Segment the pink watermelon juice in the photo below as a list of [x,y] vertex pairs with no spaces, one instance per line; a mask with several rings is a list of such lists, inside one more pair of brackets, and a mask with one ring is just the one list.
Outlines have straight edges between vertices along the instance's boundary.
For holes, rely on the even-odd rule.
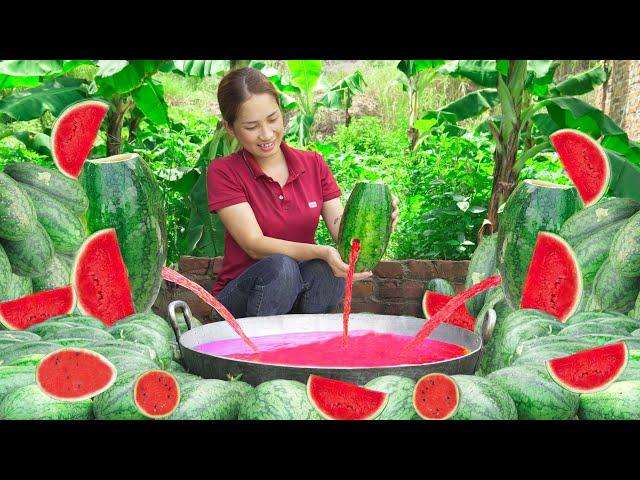
[[379,367],[430,363],[458,357],[468,354],[468,350],[460,346],[428,339],[411,349],[406,348],[414,337],[387,333],[375,332],[371,330],[356,330],[349,333],[349,343],[344,346],[342,332],[310,332],[252,337],[259,351],[254,353],[241,339],[222,340],[199,345],[195,350],[217,356],[269,364],[322,367]]

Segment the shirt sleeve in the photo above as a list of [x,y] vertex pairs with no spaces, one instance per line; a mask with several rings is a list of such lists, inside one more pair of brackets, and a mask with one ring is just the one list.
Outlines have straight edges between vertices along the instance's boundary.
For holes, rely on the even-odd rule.
[[316,153],[318,161],[320,175],[320,179],[323,199],[323,203],[329,200],[340,197],[342,193],[327,163],[320,154]]
[[209,211],[214,213],[220,209],[232,205],[248,201],[246,195],[244,188],[237,178],[221,165],[221,162],[213,161],[210,165],[207,170],[208,205]]

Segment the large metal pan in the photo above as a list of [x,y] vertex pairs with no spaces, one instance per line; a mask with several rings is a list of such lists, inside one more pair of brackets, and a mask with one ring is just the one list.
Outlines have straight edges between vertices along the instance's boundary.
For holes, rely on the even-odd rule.
[[[482,338],[475,333],[449,324],[441,324],[428,338],[462,346],[470,352],[466,356],[426,364],[363,368],[359,367],[319,367],[315,368],[268,364],[222,357],[200,352],[194,349],[199,345],[215,341],[239,338],[226,321],[211,323],[192,329],[190,309],[185,302],[179,300],[171,303],[168,308],[169,318],[177,338],[185,367],[190,372],[205,378],[227,379],[229,375],[242,374],[242,380],[254,385],[273,379],[297,380],[305,383],[311,374],[362,384],[382,375],[399,375],[417,379],[429,373],[438,372],[449,374],[473,374],[480,361],[484,345],[490,337],[495,323],[495,312],[491,311],[483,325]],[[292,314],[286,315],[236,319],[248,337],[253,337],[287,333],[310,332],[342,332],[342,314]],[[350,316],[350,327],[354,330],[367,329],[379,332],[414,336],[424,323],[424,319],[412,317],[357,313]],[[178,308],[182,309],[189,330],[180,336],[175,314]]]

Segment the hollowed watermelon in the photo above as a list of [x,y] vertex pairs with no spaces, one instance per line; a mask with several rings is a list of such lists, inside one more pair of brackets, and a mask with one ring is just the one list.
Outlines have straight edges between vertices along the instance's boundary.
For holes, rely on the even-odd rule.
[[610,385],[617,379],[626,367],[628,359],[628,349],[624,342],[616,343],[584,350],[567,356],[546,361],[547,369],[554,380],[566,389],[576,393],[590,393],[606,389]]
[[122,257],[116,235],[115,229],[107,229],[96,232],[88,237],[78,251],[73,269],[72,280],[78,299],[78,308],[83,314],[97,318],[109,326],[113,325],[116,321],[135,313],[131,293],[127,270]]
[[608,188],[611,174],[609,161],[600,144],[591,137],[577,130],[569,129],[562,129],[551,134],[549,138],[557,152],[567,174],[575,186],[583,202],[587,207],[594,204],[603,197]]
[[313,406],[327,419],[340,420],[368,420],[377,417],[385,407],[389,396],[387,393],[369,389],[352,383],[322,377],[311,374],[307,383],[307,394]]
[[521,309],[529,308],[543,311],[558,318],[561,322],[565,322],[576,310],[582,297],[582,277],[578,262],[569,244],[559,236],[548,232],[539,232],[532,259],[525,280],[521,304]]
[[50,318],[71,313],[75,307],[76,299],[75,293],[73,287],[69,285],[61,288],[47,290],[21,297],[17,299],[0,303],[0,322],[5,328],[13,330],[24,330],[31,326],[45,321]]
[[54,162],[60,171],[67,176],[73,178],[78,178],[84,164],[93,146],[103,119],[109,108],[108,104],[101,101],[90,100],[76,103],[64,110],[57,118],[52,128],[51,135],[51,149]]
[[433,373],[424,376],[418,380],[414,389],[413,400],[414,407],[416,411],[423,419],[432,420],[444,420],[454,415],[458,407],[460,400],[460,396],[458,387],[455,381],[450,377],[444,374],[438,373]]
[[[454,297],[452,296],[427,290],[423,296],[422,307],[425,318],[429,319],[439,311]],[[473,331],[475,326],[476,320],[468,311],[465,305],[463,304],[444,322]]]
[[144,373],[135,382],[133,395],[136,407],[143,414],[152,418],[161,418],[171,415],[177,408],[180,402],[180,389],[177,381],[173,375],[168,372],[160,370],[152,370]]
[[88,399],[106,390],[115,382],[117,374],[116,369],[113,364],[100,354],[88,350],[77,348],[68,348],[56,351],[45,356],[40,362],[36,371],[36,380],[42,391],[54,398],[61,400],[71,400],[75,401]]

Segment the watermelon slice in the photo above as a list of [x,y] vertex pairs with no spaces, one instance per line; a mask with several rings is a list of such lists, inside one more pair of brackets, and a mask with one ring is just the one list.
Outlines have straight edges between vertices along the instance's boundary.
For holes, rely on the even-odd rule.
[[83,314],[97,318],[110,327],[117,321],[135,313],[131,293],[128,275],[120,250],[115,229],[106,229],[95,232],[87,238],[78,251],[73,267],[72,280],[78,299],[78,308]]
[[151,370],[140,375],[135,384],[133,394],[136,407],[143,414],[152,418],[162,418],[171,415],[176,409],[180,402],[180,392],[179,385],[174,376],[168,372],[160,370]]
[[[425,318],[429,319],[439,311],[454,297],[452,296],[427,290],[423,296],[422,307]],[[463,304],[444,322],[473,331],[475,326],[476,320],[468,311],[465,305]]]
[[628,359],[628,350],[624,341],[585,350],[567,356],[546,361],[547,369],[554,380],[566,389],[576,393],[590,393],[605,389],[617,379],[626,367]]
[[389,394],[373,390],[351,383],[327,378],[311,374],[307,383],[307,390],[308,398],[321,415],[328,419],[339,420],[367,420],[372,419],[379,415],[386,405]]
[[60,171],[68,177],[76,179],[80,173],[83,165],[93,146],[101,124],[109,108],[108,104],[101,101],[90,100],[76,103],[65,109],[57,118],[52,128],[51,135],[51,150],[54,162]]
[[69,314],[73,311],[76,303],[76,297],[73,287],[70,285],[63,287],[50,290],[46,290],[18,298],[13,300],[0,303],[0,323],[6,328],[12,330],[24,330],[31,326],[56,316]]
[[577,130],[569,129],[562,129],[551,134],[549,138],[557,152],[567,174],[575,186],[583,202],[586,207],[593,205],[606,193],[609,185],[611,173],[609,160],[600,144],[591,137]]
[[520,308],[531,308],[543,311],[558,318],[561,322],[565,322],[577,309],[582,297],[582,277],[577,259],[568,243],[558,235],[547,232],[539,232],[533,254],[525,280]]
[[424,376],[418,380],[415,386],[413,396],[413,404],[418,415],[424,419],[431,420],[444,420],[454,415],[458,407],[460,399],[459,390],[457,385],[453,378],[441,373],[433,373]]
[[65,348],[46,355],[40,362],[36,371],[36,381],[43,392],[52,397],[61,400],[77,401],[91,398],[108,389],[116,381],[117,371],[113,364],[101,355],[95,352],[79,348]]

